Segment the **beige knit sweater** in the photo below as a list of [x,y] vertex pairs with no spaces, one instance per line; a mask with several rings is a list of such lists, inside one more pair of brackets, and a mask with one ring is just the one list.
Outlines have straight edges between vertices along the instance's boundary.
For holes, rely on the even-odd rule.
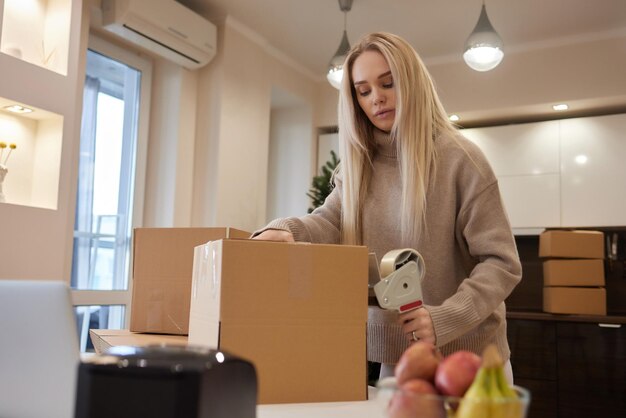
[[[462,349],[481,354],[487,343],[495,343],[504,359],[511,357],[506,335],[505,299],[521,279],[521,267],[515,243],[507,216],[500,197],[497,181],[485,157],[475,144],[459,135],[455,138],[441,137],[436,140],[437,170],[427,194],[426,220],[427,229],[418,240],[408,245],[420,252],[425,261],[426,273],[422,283],[425,307],[431,315],[436,336],[436,344],[445,355]],[[408,246],[400,240],[400,216],[401,180],[395,146],[386,134],[378,132],[376,136],[378,151],[373,161],[373,177],[364,203],[363,216],[364,244],[381,259],[388,251]],[[339,174],[336,179],[336,186],[323,205],[310,214],[299,218],[277,219],[259,231],[255,235],[267,229],[280,229],[290,231],[296,240],[317,243],[339,243],[342,182]],[[368,361],[395,364],[408,344],[397,321],[397,314],[370,305],[368,324]]]

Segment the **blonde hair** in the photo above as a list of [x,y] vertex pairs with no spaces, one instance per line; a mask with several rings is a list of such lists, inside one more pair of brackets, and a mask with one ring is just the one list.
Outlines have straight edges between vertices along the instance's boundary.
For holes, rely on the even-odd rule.
[[389,66],[392,74],[396,97],[395,121],[390,133],[397,147],[402,185],[401,220],[402,240],[407,244],[417,239],[425,228],[426,196],[431,177],[436,169],[435,137],[441,134],[457,132],[455,127],[451,124],[435,90],[434,84],[424,64],[408,42],[396,35],[380,32],[364,36],[351,49],[346,58],[339,100],[338,113],[339,139],[342,155],[340,168],[343,179],[341,242],[347,244],[363,244],[362,213],[364,200],[372,173],[372,162],[376,146],[373,136],[375,128],[359,106],[352,78],[352,70],[355,60],[365,51],[376,51],[382,54]]

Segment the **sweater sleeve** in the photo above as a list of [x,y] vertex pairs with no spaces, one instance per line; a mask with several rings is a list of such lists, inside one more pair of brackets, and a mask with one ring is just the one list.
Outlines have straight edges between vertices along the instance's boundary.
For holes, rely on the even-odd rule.
[[473,265],[467,266],[470,271],[469,276],[462,281],[456,293],[447,299],[440,306],[427,306],[433,322],[438,346],[444,345],[466,334],[495,312],[521,279],[522,270],[515,242],[505,209],[504,209],[496,180],[461,209],[457,221],[457,241],[465,242],[461,250],[464,260],[474,260]]
[[288,231],[292,233],[295,241],[318,243],[336,244],[340,242],[341,204],[341,198],[342,182],[340,176],[335,176],[335,186],[326,199],[323,205],[317,208],[310,214],[300,217],[292,217],[276,219],[271,222],[263,228],[253,233],[253,237],[269,229],[275,229]]

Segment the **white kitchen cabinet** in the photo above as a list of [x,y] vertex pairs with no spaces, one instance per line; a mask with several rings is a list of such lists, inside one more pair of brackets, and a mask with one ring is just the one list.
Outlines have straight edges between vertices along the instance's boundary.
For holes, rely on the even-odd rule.
[[464,135],[478,145],[484,153],[492,166],[496,176],[520,176],[559,173],[559,121],[542,122],[471,129],[466,129],[462,131]]
[[537,228],[556,227],[560,226],[559,174],[540,174],[538,175],[516,176],[508,176],[499,178],[499,186],[502,198],[509,217],[510,222],[513,228]]
[[624,226],[626,222],[626,165],[623,161],[626,156],[626,114],[579,118],[463,130],[463,134],[481,147],[498,178],[502,197],[515,233],[524,233],[523,228]]
[[466,129],[461,132],[481,148],[497,176],[502,197],[512,227],[516,234],[524,234],[528,228],[532,234],[537,232],[533,229],[560,225],[559,158],[559,121],[554,121],[541,122],[483,128]]
[[624,161],[626,157],[626,114],[561,120],[561,201],[562,205],[561,226],[568,227],[626,226],[626,165]]

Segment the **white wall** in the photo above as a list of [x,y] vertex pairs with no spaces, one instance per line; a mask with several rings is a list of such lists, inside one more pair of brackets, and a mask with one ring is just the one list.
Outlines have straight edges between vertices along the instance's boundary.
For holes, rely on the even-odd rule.
[[178,227],[191,226],[191,209],[193,182],[193,160],[196,126],[196,98],[198,74],[163,59],[155,59],[153,65],[153,79],[149,136],[144,213],[143,226]]
[[266,222],[280,217],[299,216],[306,214],[310,204],[310,200],[306,195],[311,184],[311,147],[312,139],[309,134],[312,126],[311,107],[301,105],[275,109],[271,110],[270,123],[270,149],[268,159],[268,171],[267,204]]
[[309,147],[308,169],[311,170],[315,131],[315,104],[318,98],[319,82],[286,64],[254,34],[236,22],[227,18],[225,22],[218,24],[218,52],[216,58],[199,72],[197,120],[192,218],[192,225],[231,226],[247,230],[253,230],[264,225],[267,219],[268,161],[270,138],[271,93],[273,87],[277,87],[297,97],[310,108],[310,127],[301,131],[303,140]]

